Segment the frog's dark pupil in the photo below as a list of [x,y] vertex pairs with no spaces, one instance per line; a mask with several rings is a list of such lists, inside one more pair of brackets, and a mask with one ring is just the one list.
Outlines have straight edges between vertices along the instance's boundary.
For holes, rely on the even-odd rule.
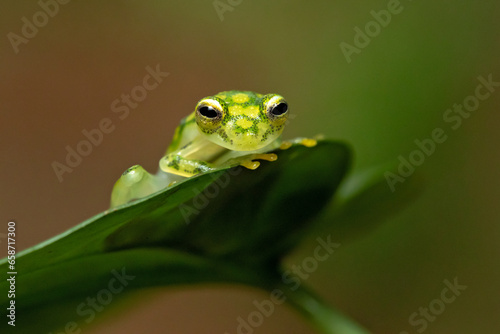
[[287,112],[288,111],[288,107],[287,104],[282,102],[283,103],[280,103],[273,108],[272,107],[271,113],[276,116],[279,116]]
[[203,116],[209,118],[216,118],[218,115],[217,111],[213,108],[209,106],[204,106],[199,109],[199,113]]

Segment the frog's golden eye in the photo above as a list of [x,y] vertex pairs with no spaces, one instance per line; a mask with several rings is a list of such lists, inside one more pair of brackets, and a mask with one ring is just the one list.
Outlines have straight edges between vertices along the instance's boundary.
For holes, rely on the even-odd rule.
[[220,103],[220,102],[214,99],[202,99],[196,107],[196,113],[195,117],[198,125],[203,128],[209,129],[213,129],[217,127],[221,123],[223,116],[223,108]]
[[217,110],[210,106],[201,106],[198,110],[199,114],[204,117],[211,119],[215,118],[219,116],[219,114],[217,111]]
[[271,106],[270,113],[275,116],[280,116],[284,114],[288,111],[288,107],[287,103],[283,102],[282,102],[278,104],[272,107]]
[[282,124],[287,120],[288,116],[288,105],[284,98],[278,95],[275,95],[268,100],[266,104],[266,113],[271,122],[272,122],[276,125]]

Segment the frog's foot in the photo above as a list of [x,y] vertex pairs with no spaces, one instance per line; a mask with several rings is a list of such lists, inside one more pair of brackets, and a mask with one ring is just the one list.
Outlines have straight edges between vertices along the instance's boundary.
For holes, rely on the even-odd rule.
[[248,156],[242,157],[244,159],[240,160],[239,165],[240,165],[248,169],[253,170],[257,169],[260,165],[260,161],[253,161],[259,159],[257,160],[275,161],[279,158],[278,157],[275,153],[267,153],[263,154],[253,154]]
[[318,136],[314,139],[310,138],[296,138],[292,140],[289,141],[285,141],[281,143],[280,148],[281,150],[285,150],[291,147],[292,145],[297,144],[302,145],[308,147],[313,147],[317,145],[317,140],[322,139],[320,138],[322,137]]
[[283,141],[280,146],[279,148],[282,150],[286,150],[290,148],[293,144],[291,141]]
[[145,197],[164,188],[168,184],[166,179],[161,179],[156,176],[149,173],[140,165],[136,165],[127,169],[118,180],[113,187],[111,198],[111,207],[115,207],[119,205],[124,204],[134,199]]

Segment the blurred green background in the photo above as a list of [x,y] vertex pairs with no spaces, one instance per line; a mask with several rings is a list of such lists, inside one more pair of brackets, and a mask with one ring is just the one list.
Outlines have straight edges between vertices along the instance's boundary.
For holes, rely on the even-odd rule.
[[[73,1],[63,5],[15,52],[7,34],[22,35],[23,16],[33,23],[33,15],[41,10],[39,2],[4,0],[0,20],[1,42],[0,138],[0,233],[6,233],[8,220],[17,221],[17,246],[23,250],[67,229],[108,207],[111,187],[122,171],[137,162],[154,172],[180,118],[192,111],[196,102],[204,96],[231,89],[280,93],[288,99],[294,117],[286,130],[285,137],[324,135],[349,142],[355,150],[355,170],[408,156],[417,148],[414,141],[430,138],[432,130],[442,127],[448,137],[416,170],[425,178],[425,190],[421,197],[381,227],[353,241],[345,243],[307,279],[307,283],[331,302],[375,333],[416,333],[421,326],[411,326],[408,317],[440,296],[446,278],[468,288],[433,321],[429,321],[424,333],[496,333],[500,331],[499,247],[500,233],[498,156],[500,89],[492,94],[455,131],[442,119],[445,111],[474,93],[480,75],[500,82],[500,1],[402,1],[399,11],[349,63],[339,47],[342,42],[354,45],[355,27],[363,28],[374,19],[370,11],[387,10],[389,1],[219,1],[231,9],[219,16],[212,1]],[[133,302],[134,306],[96,323],[85,333],[236,333],[238,316],[246,317],[254,308],[252,301],[266,299],[266,294],[252,289],[220,286],[191,289],[157,289],[142,293],[150,296]],[[116,127],[76,168],[59,182],[52,168],[53,161],[64,163],[67,145],[74,148],[84,137],[81,131],[96,128],[103,118],[110,118]],[[111,109],[111,103],[142,83],[146,66],[157,66],[170,75],[121,121]],[[313,333],[311,328],[292,310],[283,305],[254,333]],[[288,261],[297,264],[313,250],[305,246]]]

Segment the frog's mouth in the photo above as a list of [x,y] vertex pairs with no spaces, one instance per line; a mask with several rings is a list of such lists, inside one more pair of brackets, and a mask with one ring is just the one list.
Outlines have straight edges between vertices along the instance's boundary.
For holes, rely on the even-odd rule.
[[268,145],[277,138],[279,134],[275,136],[263,136],[256,134],[253,132],[243,132],[245,133],[234,131],[236,132],[219,131],[214,141],[217,144],[226,148],[230,150],[241,151],[254,151],[262,148]]
[[227,122],[224,127],[220,127],[212,134],[210,139],[215,143],[230,150],[241,151],[253,151],[258,150],[268,145],[279,137],[283,129],[283,126],[274,126],[265,122],[260,122],[256,120],[252,120],[242,117]]

